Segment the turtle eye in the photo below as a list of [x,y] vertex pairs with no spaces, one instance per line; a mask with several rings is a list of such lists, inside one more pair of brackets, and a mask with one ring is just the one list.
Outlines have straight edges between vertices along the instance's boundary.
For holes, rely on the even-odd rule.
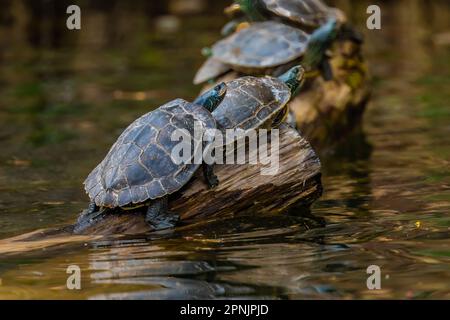
[[226,90],[227,88],[225,84],[226,83],[223,83],[219,84],[216,88],[216,90],[220,96],[224,95],[226,94]]

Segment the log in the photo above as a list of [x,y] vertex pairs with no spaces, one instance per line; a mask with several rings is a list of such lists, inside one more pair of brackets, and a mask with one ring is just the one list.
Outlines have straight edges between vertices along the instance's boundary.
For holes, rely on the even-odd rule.
[[316,150],[321,151],[332,148],[338,143],[350,132],[360,124],[361,117],[370,98],[371,90],[369,73],[361,51],[361,46],[349,41],[337,41],[332,48],[332,56],[330,61],[334,77],[332,81],[324,81],[322,77],[316,77],[306,82],[305,87],[289,104],[290,108],[294,115],[298,130],[306,137]]
[[[269,212],[283,212],[296,205],[308,206],[321,195],[320,172],[321,168],[320,161],[310,145],[298,132],[287,125],[281,125],[280,132],[279,168],[276,175],[265,176],[261,174],[262,164],[228,164],[215,166],[215,172],[219,179],[219,186],[209,190],[204,181],[201,170],[197,172],[196,176],[182,189],[169,199],[170,210],[180,213],[181,221],[188,225],[208,218],[234,214],[244,214],[251,211],[263,214]],[[144,212],[140,210],[134,212],[126,212],[110,213],[106,214],[93,226],[82,232],[86,234],[133,234],[146,233],[152,231],[144,220]]]
[[[187,228],[191,225],[197,225],[206,221],[232,215],[244,214],[251,212],[261,215],[268,213],[281,213],[298,206],[308,207],[322,194],[321,177],[321,166],[320,161],[309,143],[293,129],[284,123],[280,128],[279,170],[276,175],[263,176],[260,171],[264,165],[260,164],[253,165],[249,164],[217,165],[215,170],[220,182],[219,186],[213,189],[208,189],[200,172],[182,189],[171,197],[169,203],[170,209],[181,214],[182,226],[176,228]],[[152,231],[144,220],[144,212],[138,210],[134,211],[124,211],[111,212],[102,216],[93,226],[84,230],[82,234],[73,234],[74,225],[69,225],[63,228],[40,230],[27,234],[7,239],[0,240],[0,255],[9,254],[20,254],[24,252],[44,249],[50,247],[66,246],[101,238],[147,233]]]

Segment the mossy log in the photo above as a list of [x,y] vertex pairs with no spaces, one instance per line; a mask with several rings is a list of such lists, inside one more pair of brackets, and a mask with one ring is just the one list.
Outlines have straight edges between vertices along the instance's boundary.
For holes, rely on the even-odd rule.
[[295,116],[295,121],[299,130],[317,150],[322,150],[328,148],[341,140],[349,132],[359,124],[366,105],[370,97],[370,77],[365,63],[361,53],[361,46],[349,41],[339,41],[334,44],[330,61],[334,77],[332,81],[324,81],[322,77],[316,77],[306,82],[305,87],[289,104],[291,110]]
[[[276,175],[261,175],[262,164],[249,164],[217,165],[215,170],[220,182],[219,186],[213,189],[208,189],[200,172],[181,190],[172,196],[169,202],[170,210],[180,213],[182,222],[179,228],[185,228],[192,224],[200,222],[212,217],[217,217],[255,212],[259,214],[279,212],[284,212],[295,206],[308,206],[321,195],[322,190],[321,181],[321,164],[316,154],[308,142],[293,129],[284,123],[280,128],[279,155],[279,169]],[[73,235],[73,225],[58,229],[42,230],[8,239],[0,240],[0,254],[17,253],[82,242],[109,236],[140,234],[151,232],[151,228],[144,222],[144,211],[132,211],[111,212],[105,215],[89,228],[83,231],[83,235]]]

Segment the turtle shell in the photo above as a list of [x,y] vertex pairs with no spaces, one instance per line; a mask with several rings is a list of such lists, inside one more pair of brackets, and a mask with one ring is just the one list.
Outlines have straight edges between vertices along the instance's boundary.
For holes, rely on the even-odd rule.
[[225,64],[218,60],[214,58],[208,58],[198,71],[194,79],[193,84],[199,84],[218,77],[222,75],[231,70],[230,66]]
[[212,47],[213,57],[225,64],[231,65],[234,69],[244,72],[249,72],[249,69],[268,69],[288,63],[301,57],[304,53],[307,47],[309,35],[300,29],[291,27],[275,21],[256,22],[249,27],[233,34],[230,36],[218,42]]
[[[84,183],[85,189],[89,196],[98,206],[114,208],[141,203],[151,199],[159,198],[177,191],[188,182],[200,165],[191,163],[192,164],[175,164],[171,157],[172,149],[180,141],[171,141],[171,134],[178,129],[186,129],[193,137],[194,125],[194,120],[201,124],[203,129],[216,128],[215,121],[210,112],[201,106],[193,104],[181,99],[176,99],[142,116],[133,122],[119,137],[103,160],[89,175]],[[193,156],[195,150],[191,150]]]
[[290,89],[285,83],[274,77],[258,77],[246,76],[241,78],[227,82],[227,92],[221,104],[214,110],[212,114],[217,123],[217,127],[222,130],[239,128],[243,130],[255,129],[262,127],[279,112],[284,108],[290,99],[291,95]]
[[262,7],[273,15],[283,18],[291,22],[303,27],[315,28],[319,27],[327,21],[330,17],[334,16],[335,10],[334,8],[329,7],[320,0],[259,0]]

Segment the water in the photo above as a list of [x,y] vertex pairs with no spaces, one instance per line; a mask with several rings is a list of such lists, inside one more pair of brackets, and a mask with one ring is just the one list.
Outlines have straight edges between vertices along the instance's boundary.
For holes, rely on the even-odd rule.
[[[448,1],[386,1],[382,6],[383,26],[381,31],[366,31],[366,53],[374,78],[374,95],[363,120],[363,126],[333,152],[322,156],[324,195],[313,205],[310,216],[278,215],[236,217],[191,227],[171,234],[107,241],[94,241],[16,255],[0,256],[0,298],[286,298],[450,298],[449,237],[450,218],[450,17]],[[180,28],[175,32],[156,32],[157,18],[168,9],[137,2],[136,7],[125,4],[90,6],[83,11],[83,32],[76,34],[59,28],[65,23],[56,6],[51,10],[29,9],[28,2],[10,1],[11,5],[0,13],[0,145],[0,239],[38,229],[63,225],[73,220],[87,202],[81,183],[126,125],[140,115],[174,97],[193,98],[199,90],[189,81],[202,60],[198,49],[215,41],[223,21],[218,0],[202,14],[179,15]],[[364,28],[366,2],[334,1],[346,10],[357,26]],[[79,265],[82,271],[82,291],[66,290],[67,265]],[[372,264],[381,266],[382,290],[371,291],[366,288],[366,268]]]

